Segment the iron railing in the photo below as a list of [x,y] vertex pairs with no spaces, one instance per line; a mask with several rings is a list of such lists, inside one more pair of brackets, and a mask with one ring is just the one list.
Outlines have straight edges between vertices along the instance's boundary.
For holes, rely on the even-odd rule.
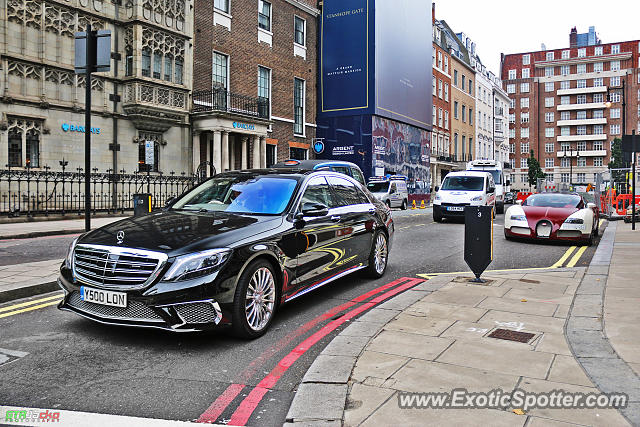
[[212,89],[214,90],[194,91],[192,95],[193,103],[193,113],[213,111],[229,112],[259,118],[269,119],[269,101],[265,98],[257,98],[238,94],[227,91],[223,89]]
[[[54,172],[46,167],[42,170],[20,169],[8,169],[0,170],[0,216],[40,216],[74,214],[80,215],[84,213],[85,200],[83,168],[77,168],[75,172]],[[127,173],[124,169],[115,174],[111,170],[101,173],[95,168],[91,174],[91,209],[94,214],[99,212],[116,213],[133,209],[133,195],[137,193],[148,193],[152,195],[152,206],[156,208],[164,206],[169,199],[180,195],[199,181],[197,176],[171,172],[167,174],[159,173],[148,174],[143,172]]]

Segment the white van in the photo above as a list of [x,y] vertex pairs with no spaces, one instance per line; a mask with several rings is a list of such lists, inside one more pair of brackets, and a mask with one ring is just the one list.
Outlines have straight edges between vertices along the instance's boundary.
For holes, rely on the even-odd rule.
[[435,222],[441,222],[443,218],[458,217],[464,217],[464,206],[494,206],[493,213],[495,218],[496,189],[492,174],[488,172],[478,171],[462,171],[460,172],[452,172],[446,175],[441,187],[436,187],[437,192],[433,204],[433,217]]
[[367,189],[378,199],[390,207],[401,207],[401,209],[406,210],[408,206],[408,199],[407,178],[400,175],[394,175],[396,176],[384,177],[371,177],[367,185]]
[[495,183],[496,191],[496,214],[504,214],[505,194],[510,191],[510,181],[506,178],[503,167],[503,163],[495,160],[475,160],[467,163],[467,170],[472,171],[483,171],[490,172],[492,175]]

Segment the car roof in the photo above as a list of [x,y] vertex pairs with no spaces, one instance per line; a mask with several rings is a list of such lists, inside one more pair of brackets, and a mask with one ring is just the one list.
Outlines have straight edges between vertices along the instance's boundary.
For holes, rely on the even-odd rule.
[[296,160],[290,159],[285,161],[276,163],[272,168],[287,168],[305,170],[312,170],[316,167],[326,165],[328,166],[333,165],[337,165],[355,167],[359,169],[357,165],[351,162],[338,160],[324,160],[320,159],[306,160]]
[[451,176],[473,176],[486,177],[487,175],[491,176],[491,173],[487,171],[483,171],[479,170],[477,171],[463,171],[451,172],[447,174],[445,178]]
[[243,176],[250,175],[254,176],[275,175],[289,176],[297,178],[302,178],[307,175],[313,172],[311,171],[303,171],[295,169],[279,168],[261,168],[263,169],[258,169],[236,170],[223,172],[215,175],[214,177],[229,176]]

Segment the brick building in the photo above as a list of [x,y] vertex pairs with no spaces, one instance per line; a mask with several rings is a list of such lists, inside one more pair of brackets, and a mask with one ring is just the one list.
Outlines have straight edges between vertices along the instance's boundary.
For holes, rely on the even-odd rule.
[[[505,89],[510,98],[510,161],[516,173],[511,182],[516,189],[528,188],[527,177],[530,149],[539,161],[545,173],[556,183],[586,184],[594,182],[594,174],[606,170],[611,154],[611,142],[625,133],[630,134],[633,129],[640,129],[640,112],[638,105],[640,82],[639,58],[640,42],[634,41],[601,44],[595,35],[582,37],[573,29],[570,36],[570,48],[503,55],[501,62],[501,75]],[[626,104],[626,130],[623,126],[623,84]]]
[[194,147],[193,160],[195,167],[206,161],[214,165],[218,172],[249,167],[263,167],[288,158],[308,158],[310,144],[315,135],[316,99],[316,24],[319,11],[314,0],[195,0],[193,108]]

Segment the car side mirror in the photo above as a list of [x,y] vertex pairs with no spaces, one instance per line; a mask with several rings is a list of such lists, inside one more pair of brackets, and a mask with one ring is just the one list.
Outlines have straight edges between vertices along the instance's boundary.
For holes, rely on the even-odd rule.
[[436,186],[435,189],[436,192],[438,192],[440,188],[439,186]]
[[506,180],[506,186],[510,186],[511,184],[510,180]]
[[298,212],[294,215],[294,219],[293,223],[295,228],[297,229],[301,229],[305,226],[304,215],[302,212]]
[[168,199],[167,199],[165,203],[165,207],[167,208],[171,206],[177,199],[177,197],[172,197]]
[[320,217],[328,215],[328,207],[322,204],[316,203],[307,202],[302,205],[301,213],[303,214],[303,217]]
[[491,194],[495,192],[495,187],[489,187],[487,190],[487,194]]
[[592,209],[596,207],[596,204],[594,203],[588,203],[587,206],[587,208]]
[[523,204],[523,200],[518,200],[517,199],[516,204],[521,205]]

